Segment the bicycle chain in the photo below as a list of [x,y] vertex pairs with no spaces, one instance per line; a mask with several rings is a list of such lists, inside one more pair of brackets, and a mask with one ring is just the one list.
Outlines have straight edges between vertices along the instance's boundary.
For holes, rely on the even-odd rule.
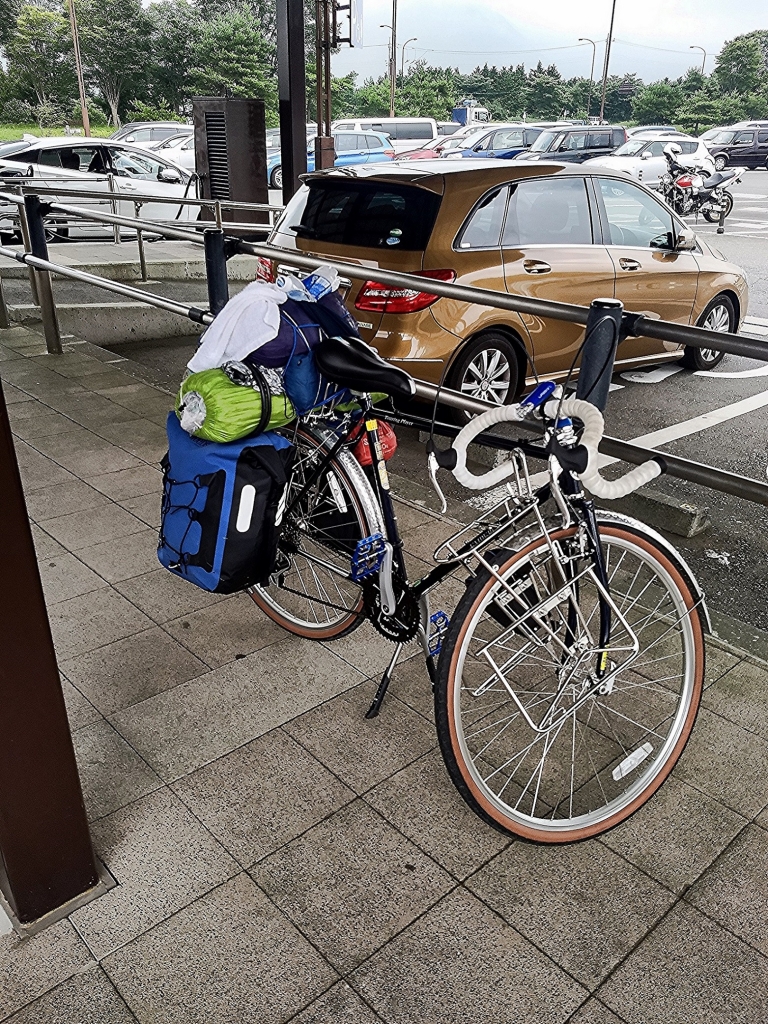
[[385,615],[381,607],[381,599],[378,578],[374,577],[362,582],[365,613],[379,633],[392,642],[407,643],[417,636],[421,621],[419,604],[411,590],[396,582],[397,602],[395,614],[391,616]]

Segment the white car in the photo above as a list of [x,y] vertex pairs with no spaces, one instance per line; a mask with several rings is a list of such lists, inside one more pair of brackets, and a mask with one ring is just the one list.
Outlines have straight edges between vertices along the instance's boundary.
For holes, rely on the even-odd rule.
[[[102,192],[105,199],[46,194],[47,198],[107,213],[112,212],[110,194],[110,174],[120,216],[135,217],[135,197],[142,194],[164,198],[196,198],[195,184],[189,171],[172,161],[134,145],[107,139],[62,137],[39,139],[27,137],[23,142],[0,144],[0,182],[4,171],[17,176],[20,167],[48,185],[59,183],[63,189]],[[198,218],[198,207],[148,201],[142,205],[141,216],[147,219],[189,221]],[[57,228],[66,218],[53,215],[47,221],[51,233],[60,237],[72,234],[103,236],[110,228],[73,222]],[[0,208],[0,234],[15,232],[15,223],[9,218],[10,206],[2,204]]]
[[190,171],[195,171],[195,141],[193,133],[164,140],[160,145],[154,148],[154,152],[168,160]]
[[623,171],[635,179],[652,188],[658,187],[661,177],[668,170],[663,148],[672,141],[682,148],[677,162],[686,166],[701,168],[710,173],[715,172],[714,163],[706,146],[698,139],[672,132],[661,132],[653,135],[637,134],[610,155],[588,159],[582,166],[598,166],[615,171]]

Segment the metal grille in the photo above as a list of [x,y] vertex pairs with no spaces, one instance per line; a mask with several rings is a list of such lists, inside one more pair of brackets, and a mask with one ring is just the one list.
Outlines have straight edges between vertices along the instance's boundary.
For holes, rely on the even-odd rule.
[[211,198],[221,200],[227,200],[231,199],[230,192],[228,150],[225,112],[221,111],[205,111],[205,121],[208,155],[208,168]]

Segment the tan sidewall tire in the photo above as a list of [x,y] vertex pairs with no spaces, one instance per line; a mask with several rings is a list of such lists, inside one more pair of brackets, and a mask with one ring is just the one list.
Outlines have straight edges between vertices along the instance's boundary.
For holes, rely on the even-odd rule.
[[[652,555],[663,567],[678,587],[689,610],[693,612],[690,617],[694,641],[694,654],[697,669],[693,684],[692,698],[683,728],[671,755],[650,785],[633,801],[612,817],[590,826],[564,833],[540,830],[506,820],[477,786],[462,757],[454,718],[450,711],[454,698],[453,689],[445,694],[452,759],[472,799],[487,820],[502,831],[514,834],[528,840],[552,844],[580,841],[608,831],[629,817],[653,796],[669,775],[684,749],[694,724],[702,693],[704,673],[704,638],[699,616],[694,610],[696,602],[687,583],[676,568],[657,547],[634,532],[602,524],[599,533],[604,537],[628,537],[637,545]],[[452,650],[448,676],[456,685],[456,661],[462,648],[466,632],[478,606],[497,581],[490,576],[487,584],[478,595],[464,620]],[[544,543],[541,539],[526,546],[497,571],[502,576],[518,561]],[[575,533],[573,528],[554,532],[551,536],[557,540]]]

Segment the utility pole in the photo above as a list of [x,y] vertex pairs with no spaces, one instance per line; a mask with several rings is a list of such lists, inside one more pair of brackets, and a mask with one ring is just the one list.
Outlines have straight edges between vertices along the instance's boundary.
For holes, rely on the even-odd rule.
[[600,111],[600,121],[604,121],[605,96],[606,98],[607,81],[614,24],[616,4],[616,0],[612,0],[612,7],[609,32],[607,39],[602,82],[601,100]]
[[84,83],[78,31],[74,0],[69,0],[68,4],[69,8],[70,21],[73,40],[73,46],[78,84],[82,121],[85,136],[91,136],[90,126]]
[[401,77],[405,77],[404,76],[405,52],[406,48],[409,43],[417,41],[419,37],[412,37],[405,42],[402,47],[401,62]]
[[391,51],[390,76],[390,106],[389,117],[395,117],[395,100],[397,69],[396,63],[397,41],[397,0],[393,0]]
[[592,56],[589,87],[586,109],[587,113],[587,120],[589,120],[591,103],[591,98],[593,86],[594,72],[594,68],[596,56],[596,42],[588,37],[580,37],[578,41],[581,42],[589,42],[592,46]]

